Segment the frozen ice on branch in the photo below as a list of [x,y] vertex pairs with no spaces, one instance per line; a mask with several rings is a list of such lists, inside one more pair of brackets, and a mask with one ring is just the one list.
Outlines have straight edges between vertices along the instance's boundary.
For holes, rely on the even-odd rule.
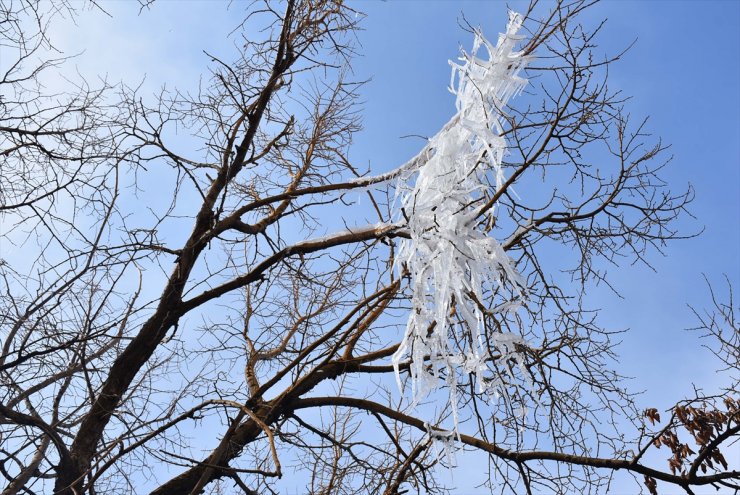
[[[493,349],[502,368],[512,375],[511,363],[515,363],[526,375],[517,346],[525,344],[519,335],[484,330],[484,313],[500,313],[516,310],[526,296],[525,283],[499,242],[491,236],[481,218],[481,207],[491,196],[493,183],[498,191],[504,184],[502,162],[507,146],[503,133],[504,110],[510,98],[522,90],[528,81],[518,75],[528,59],[514,49],[523,37],[517,34],[523,22],[522,15],[510,11],[507,29],[495,47],[476,30],[472,53],[462,53],[461,64],[452,62],[451,92],[456,95],[457,114],[430,142],[428,159],[399,177],[400,215],[407,220],[410,238],[401,243],[397,259],[397,269],[411,278],[412,308],[403,340],[392,358],[400,388],[399,366],[403,359],[409,359],[413,404],[417,403],[444,380],[449,390],[454,423],[457,430],[457,407],[456,390],[459,373],[475,373],[479,392],[501,393],[504,384],[500,376],[491,374],[489,349]],[[494,308],[484,308],[485,295],[494,293],[499,300]],[[486,51],[485,59],[479,52]]]

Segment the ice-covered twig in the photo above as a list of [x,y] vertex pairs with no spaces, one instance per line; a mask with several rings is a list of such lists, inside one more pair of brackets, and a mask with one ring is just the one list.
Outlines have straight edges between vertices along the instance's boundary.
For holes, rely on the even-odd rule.
[[[476,205],[482,200],[492,177],[497,189],[505,182],[501,163],[506,150],[506,141],[503,135],[504,109],[509,99],[525,86],[526,80],[518,75],[528,60],[514,48],[522,38],[517,34],[524,18],[511,12],[507,32],[501,35],[496,46],[488,42],[480,32],[476,32],[471,54],[462,53],[461,64],[452,62],[451,92],[456,95],[457,114],[430,142],[421,155],[425,161],[403,170],[399,178],[400,211],[407,221],[410,238],[401,243],[397,258],[398,270],[411,275],[412,308],[404,338],[393,358],[400,389],[399,362],[409,355],[413,405],[417,403],[444,380],[450,392],[450,403],[456,431],[458,425],[456,392],[459,372],[475,374],[479,391],[483,392],[501,380],[485,379],[491,358],[489,349],[495,348],[506,371],[512,373],[509,363],[513,362],[526,374],[517,346],[526,345],[521,337],[508,333],[484,334],[483,313],[479,306],[486,292],[511,295],[490,311],[515,311],[526,296],[525,283],[499,242],[478,226]],[[484,48],[487,57],[479,56]]]

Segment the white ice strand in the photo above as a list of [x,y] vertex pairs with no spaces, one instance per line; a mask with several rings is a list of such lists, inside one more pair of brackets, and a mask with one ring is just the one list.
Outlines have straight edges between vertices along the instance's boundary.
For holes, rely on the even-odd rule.
[[[477,217],[491,173],[498,189],[502,187],[504,176],[501,164],[507,145],[503,133],[504,109],[508,101],[526,85],[526,80],[518,75],[528,60],[513,48],[522,39],[517,33],[523,21],[521,14],[510,13],[507,32],[501,35],[496,46],[488,42],[480,32],[476,32],[471,53],[462,55],[460,64],[452,62],[451,92],[456,95],[457,115],[429,143],[429,159],[399,178],[400,213],[407,222],[411,238],[401,243],[397,257],[397,270],[410,275],[412,287],[412,309],[403,340],[392,359],[400,389],[400,362],[408,356],[414,406],[440,385],[440,378],[444,375],[450,394],[450,403],[456,432],[458,427],[457,400],[458,371],[476,374],[478,391],[498,394],[498,390],[487,390],[504,384],[496,377],[484,379],[490,358],[487,339],[505,363],[512,358],[526,375],[515,346],[526,344],[521,337],[506,332],[484,335],[483,316],[476,302],[483,302],[485,289],[514,294],[513,299],[504,301],[491,311],[515,311],[525,296],[525,284],[500,243],[478,227]],[[478,57],[480,48],[485,48],[486,58]],[[453,313],[459,323],[453,328]]]

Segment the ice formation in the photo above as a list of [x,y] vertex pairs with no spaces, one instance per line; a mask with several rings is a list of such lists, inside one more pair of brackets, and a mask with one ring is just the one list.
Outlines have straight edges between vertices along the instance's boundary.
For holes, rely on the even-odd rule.
[[[486,291],[495,290],[498,297],[504,297],[499,306],[485,311],[502,312],[515,310],[525,297],[525,283],[498,241],[489,235],[479,221],[479,214],[492,178],[498,190],[505,181],[501,163],[507,146],[503,133],[504,109],[508,101],[526,85],[526,80],[518,75],[528,58],[513,50],[522,37],[517,34],[523,20],[522,15],[511,12],[507,32],[501,35],[495,47],[476,31],[472,53],[462,53],[460,64],[452,62],[451,92],[456,95],[457,114],[429,143],[429,158],[399,178],[399,216],[407,221],[410,238],[401,243],[397,258],[397,270],[411,277],[412,308],[403,340],[392,359],[400,389],[399,363],[407,359],[410,364],[413,406],[444,382],[449,389],[455,432],[458,424],[456,391],[459,373],[475,373],[478,391],[498,394],[502,385],[501,377],[491,377],[489,348],[494,348],[502,363],[516,362],[522,367],[516,344],[524,344],[520,336],[510,333],[485,333],[481,305]],[[488,53],[485,59],[478,54],[482,47]],[[510,375],[513,371],[504,363]]]

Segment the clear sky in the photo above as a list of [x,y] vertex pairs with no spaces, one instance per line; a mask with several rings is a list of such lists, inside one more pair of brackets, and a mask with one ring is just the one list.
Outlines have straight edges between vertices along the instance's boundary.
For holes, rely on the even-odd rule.
[[[621,299],[601,288],[590,295],[592,305],[603,308],[602,323],[614,329],[630,328],[618,353],[623,357],[616,365],[622,373],[633,376],[635,390],[645,390],[642,406],[664,408],[692,393],[692,382],[712,392],[727,380],[714,372],[714,365],[695,334],[683,330],[695,324],[686,303],[702,308],[710,305],[702,273],[721,288],[722,274],[727,274],[740,291],[740,1],[615,1],[598,4],[583,16],[583,23],[593,26],[603,18],[609,18],[600,41],[606,53],[614,53],[637,39],[634,49],[610,70],[611,86],[633,96],[628,108],[636,119],[649,116],[648,129],[672,145],[673,160],[665,177],[679,191],[690,182],[697,192],[692,209],[696,219],[686,218],[681,225],[686,234],[706,229],[700,236],[668,245],[664,258],[655,253],[648,258],[657,271],[636,264],[612,272],[613,282],[625,298]],[[353,68],[357,79],[372,79],[363,89],[365,130],[357,137],[353,157],[376,173],[398,165],[417,152],[421,141],[404,135],[432,135],[454,113],[454,100],[446,88],[449,83],[449,59],[457,58],[459,46],[470,47],[471,36],[457,25],[462,13],[472,25],[480,25],[493,40],[506,24],[505,4],[500,2],[403,1],[389,2],[353,2],[368,14],[359,37],[362,44]],[[135,2],[101,3],[114,16],[108,20],[95,13],[78,17],[76,27],[69,23],[54,29],[59,47],[69,54],[85,49],[75,64],[84,75],[107,74],[111,81],[124,80],[134,85],[146,75],[146,87],[153,91],[163,84],[183,88],[194,88],[208,61],[202,50],[228,55],[234,52],[226,35],[234,27],[245,3],[234,2],[229,11],[215,6],[215,2],[161,0],[138,16]],[[462,471],[454,478],[463,485],[467,480]],[[512,9],[523,9],[521,2],[511,2]],[[735,464],[740,463],[740,453],[735,452]]]

